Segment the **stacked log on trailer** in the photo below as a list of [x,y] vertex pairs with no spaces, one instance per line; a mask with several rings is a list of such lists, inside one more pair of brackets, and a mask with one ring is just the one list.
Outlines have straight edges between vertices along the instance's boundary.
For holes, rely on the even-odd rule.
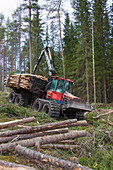
[[[68,160],[65,160],[51,156],[46,154],[42,154],[40,151],[40,148],[43,148],[44,144],[46,147],[44,148],[47,148],[47,144],[49,144],[49,147],[53,148],[51,145],[52,145],[56,146],[54,148],[57,148],[57,145],[53,145],[56,143],[62,142],[62,144],[59,148],[62,149],[67,149],[71,148],[72,149],[76,149],[77,147],[78,146],[68,144],[64,145],[63,144],[64,143],[76,138],[88,136],[86,130],[76,131],[77,130],[71,131],[67,127],[80,126],[78,125],[84,126],[88,125],[86,120],[81,121],[77,121],[76,119],[60,121],[58,122],[35,126],[28,126],[20,129],[12,130],[7,130],[3,131],[2,127],[5,128],[20,124],[34,121],[35,119],[34,117],[28,118],[30,119],[17,120],[5,123],[1,123],[0,129],[1,128],[2,129],[0,133],[0,153],[3,154],[5,150],[5,154],[6,154],[8,150],[13,151],[13,150],[20,155],[24,156],[32,161],[32,160],[38,162],[36,166],[40,166],[44,163],[45,166],[45,163],[49,164],[55,167],[59,167],[70,170],[75,169],[81,169],[79,170],[86,169],[90,169],[90,168],[79,165]],[[2,161],[0,161],[0,166],[3,165],[5,166],[8,162],[7,163]],[[28,147],[34,147],[34,150],[28,149]]]
[[30,91],[33,93],[40,93],[38,92],[44,93],[45,91],[45,86],[47,85],[48,81],[48,79],[40,75],[24,74],[13,74],[15,75],[10,75],[10,76],[4,79],[4,84],[7,85],[12,88],[23,89]]

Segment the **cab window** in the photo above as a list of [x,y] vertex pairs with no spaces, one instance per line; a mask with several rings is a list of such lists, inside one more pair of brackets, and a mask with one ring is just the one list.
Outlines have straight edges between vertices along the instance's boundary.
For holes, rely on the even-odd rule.
[[67,81],[65,84],[65,91],[72,93],[72,83]]
[[62,93],[63,86],[63,82],[65,81],[62,80],[58,80],[57,89],[56,87],[56,92]]
[[55,91],[55,88],[57,80],[55,79],[54,79],[51,86],[50,90],[53,91]]

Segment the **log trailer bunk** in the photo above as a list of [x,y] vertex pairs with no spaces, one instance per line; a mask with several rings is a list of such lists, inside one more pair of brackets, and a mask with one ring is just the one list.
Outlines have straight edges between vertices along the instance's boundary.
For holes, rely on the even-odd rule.
[[[45,95],[39,95],[39,97],[35,99],[33,99],[28,102],[27,98],[27,94],[24,93],[26,100],[23,100],[23,102],[26,102],[27,100],[27,103],[32,104],[33,109],[38,112],[41,111],[47,113],[51,117],[55,119],[58,119],[60,114],[66,115],[67,118],[72,118],[83,119],[84,117],[84,112],[89,111],[90,113],[91,109],[91,106],[89,105],[80,98],[73,95],[72,94],[73,81],[69,79],[61,78],[57,76],[56,77],[56,72],[53,66],[52,61],[51,53],[50,52],[49,47],[47,47],[43,49],[39,57],[35,66],[34,67],[33,73],[34,75],[38,67],[43,56],[45,55],[49,71],[49,75],[48,82],[45,86]],[[20,92],[21,93],[22,95],[22,92]],[[32,94],[31,95],[32,97]]]

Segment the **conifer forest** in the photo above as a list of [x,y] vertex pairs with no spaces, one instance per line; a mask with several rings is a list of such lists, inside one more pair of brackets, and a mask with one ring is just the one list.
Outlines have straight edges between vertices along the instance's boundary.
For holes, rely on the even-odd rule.
[[[113,2],[111,6],[108,4],[108,0],[70,0],[71,11],[67,10],[65,6],[67,0],[45,0],[43,4],[36,0],[23,0],[23,3],[18,6],[13,12],[11,18],[5,18],[4,14],[0,12],[0,90],[5,91],[4,80],[9,74],[16,73],[32,73],[35,64],[44,46],[49,46],[50,48],[54,66],[58,76],[65,77],[74,81],[73,94],[82,98],[86,101],[90,103],[96,102],[99,103],[105,103],[105,104],[113,102],[113,58]],[[48,78],[48,69],[47,64],[45,58],[43,58],[36,73],[36,74],[44,76]]]

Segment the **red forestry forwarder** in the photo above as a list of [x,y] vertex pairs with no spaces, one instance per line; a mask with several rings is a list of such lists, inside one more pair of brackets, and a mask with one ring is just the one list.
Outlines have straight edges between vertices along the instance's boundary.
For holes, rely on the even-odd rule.
[[[43,49],[38,59],[33,71],[33,73],[34,75],[36,71],[43,56],[45,55],[49,71],[49,75],[48,82],[49,83],[45,84],[45,95],[38,95],[41,97],[33,98],[32,92],[30,92],[30,97],[27,97],[28,95],[26,91],[24,90],[18,89],[20,90],[14,89],[13,93],[14,95],[14,90],[16,95],[18,92],[18,94],[23,95],[24,92],[24,94],[25,100],[22,100],[28,103],[33,105],[33,109],[38,112],[41,111],[47,113],[51,117],[55,119],[58,119],[61,114],[66,116],[68,118],[72,118],[83,119],[84,117],[84,113],[87,111],[91,112],[91,106],[89,105],[80,98],[73,95],[72,93],[73,81],[69,79],[61,78],[57,76],[56,77],[56,72],[53,66],[52,61],[51,53],[50,52],[49,47],[47,47]],[[13,101],[15,97],[10,94],[9,96],[10,100],[13,96]],[[17,99],[16,102],[14,102],[16,105],[20,105],[18,104],[20,103]],[[31,98],[33,99],[31,100],[30,98]],[[11,101],[12,103],[12,100],[9,101]]]

